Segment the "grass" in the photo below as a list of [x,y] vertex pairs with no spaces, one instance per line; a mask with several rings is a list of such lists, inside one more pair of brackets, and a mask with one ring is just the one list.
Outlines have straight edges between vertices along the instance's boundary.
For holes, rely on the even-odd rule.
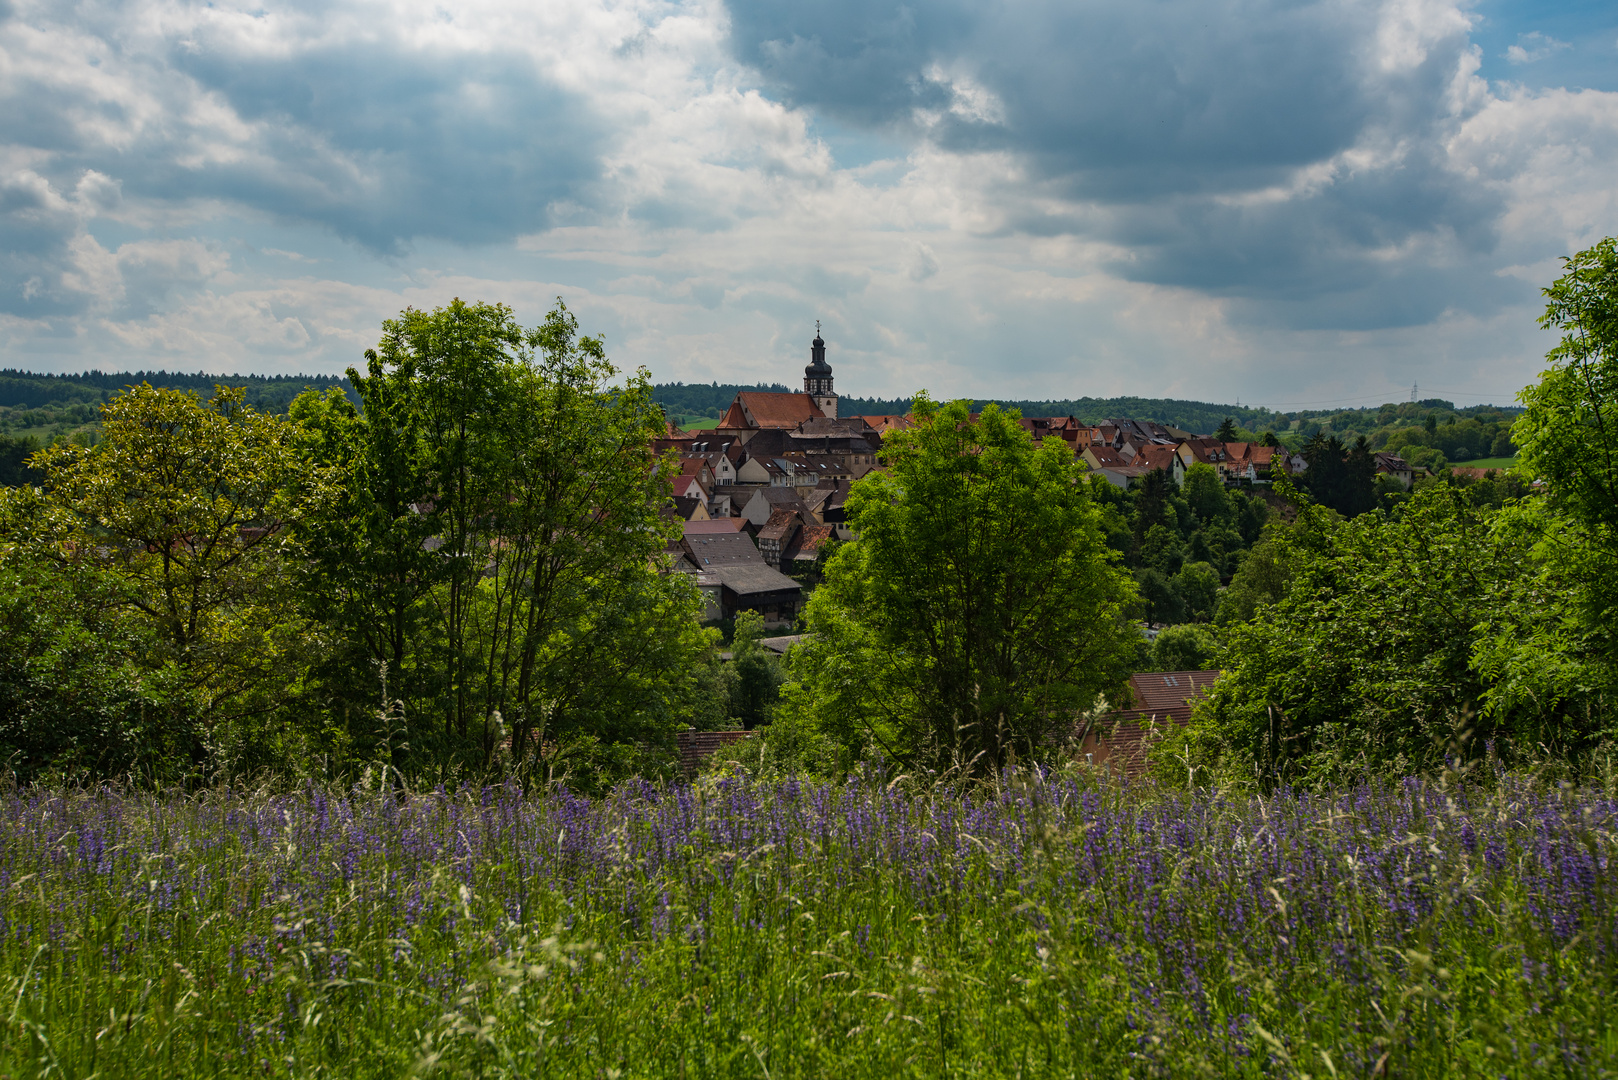
[[1504,457],[1484,458],[1461,462],[1451,462],[1453,466],[1470,468],[1497,469],[1503,470],[1513,468],[1517,465],[1517,457]]
[[720,418],[716,417],[683,416],[674,418],[675,423],[683,429],[688,431],[711,430],[717,427]]
[[1287,793],[1265,798],[1125,794],[1078,777],[1017,777],[970,790],[872,776],[840,784],[716,782],[668,791],[635,782],[596,802],[558,791],[532,799],[509,787],[457,793],[306,789],[288,796],[214,789],[192,797],[17,790],[0,818],[0,988],[7,1013],[0,1072],[8,1076],[581,1077],[1529,1076],[1610,1074],[1618,1057],[1612,861],[1617,803],[1596,791],[1540,790],[1507,775],[1490,791],[1405,780],[1317,796]]

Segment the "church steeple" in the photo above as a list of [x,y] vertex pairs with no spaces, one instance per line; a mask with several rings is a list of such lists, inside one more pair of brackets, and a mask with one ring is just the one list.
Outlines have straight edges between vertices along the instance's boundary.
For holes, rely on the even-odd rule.
[[812,397],[824,415],[836,418],[838,399],[834,391],[832,370],[825,358],[825,343],[820,335],[820,321],[816,320],[816,335],[811,346],[811,362],[805,369],[804,392]]

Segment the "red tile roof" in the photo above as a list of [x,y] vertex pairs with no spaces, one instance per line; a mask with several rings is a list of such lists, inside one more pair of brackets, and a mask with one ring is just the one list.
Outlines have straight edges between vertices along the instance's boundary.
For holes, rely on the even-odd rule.
[[1131,677],[1129,684],[1132,700],[1128,713],[1142,712],[1180,720],[1189,720],[1192,704],[1205,695],[1220,672],[1214,671],[1189,671],[1187,672],[1141,673]]
[[732,406],[740,406],[743,413],[750,420],[749,427],[795,429],[806,420],[824,415],[809,395],[801,393],[740,392]]

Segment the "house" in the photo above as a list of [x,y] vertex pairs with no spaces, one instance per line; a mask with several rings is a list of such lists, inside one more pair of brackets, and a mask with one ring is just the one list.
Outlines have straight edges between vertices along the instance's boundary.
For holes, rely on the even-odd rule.
[[776,509],[796,509],[806,520],[810,515],[808,509],[804,504],[796,488],[773,486],[753,489],[742,502],[733,505],[738,517],[751,523],[755,529],[762,529]]
[[798,510],[784,507],[774,510],[769,518],[759,531],[757,538],[759,551],[767,565],[780,569],[784,552],[796,539],[803,525],[803,516]]
[[1172,475],[1177,450],[1173,445],[1152,444],[1142,448],[1130,461],[1131,466],[1142,468],[1149,472],[1160,470]]
[[679,496],[673,497],[674,513],[686,522],[697,521],[705,521],[710,519],[705,501],[701,499]]
[[799,531],[795,539],[782,555],[780,568],[784,573],[811,584],[818,583],[822,577],[823,560],[835,529],[832,525],[805,524]]
[[1124,707],[1089,722],[1075,732],[1078,756],[1091,764],[1104,767],[1115,776],[1137,778],[1145,774],[1149,746],[1173,729],[1188,723],[1194,704],[1205,696],[1220,672],[1215,671],[1141,673],[1131,677],[1128,684],[1129,700]]
[[1413,485],[1414,473],[1411,466],[1398,453],[1384,451],[1374,454],[1376,476],[1389,476],[1398,481],[1407,490]]
[[767,564],[750,537],[741,533],[687,535],[681,539],[681,547],[690,564],[698,572],[714,575],[719,584],[721,618],[733,618],[740,610],[759,611],[767,624],[789,622],[796,618],[802,596],[801,585]]
[[680,464],[680,472],[674,476],[672,483],[673,494],[677,497],[699,498],[706,502],[713,484],[713,475],[705,461],[681,459]]
[[1080,457],[1092,470],[1115,469],[1127,468],[1133,463],[1113,447],[1093,445],[1082,450]]
[[[694,440],[689,450],[680,454],[681,462],[701,461],[707,468],[712,477],[712,483],[721,487],[730,486],[736,482],[736,472],[735,461],[728,452],[730,444],[714,440]],[[741,457],[740,447],[738,443],[736,459]]]

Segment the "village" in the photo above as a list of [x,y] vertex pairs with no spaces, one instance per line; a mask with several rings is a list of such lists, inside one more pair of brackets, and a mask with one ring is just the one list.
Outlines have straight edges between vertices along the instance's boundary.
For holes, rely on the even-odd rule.
[[[672,571],[691,575],[704,597],[707,621],[731,620],[744,611],[756,611],[771,628],[792,627],[818,577],[830,541],[850,540],[844,507],[853,482],[881,467],[879,455],[885,435],[910,425],[908,415],[841,415],[825,341],[816,333],[801,392],[739,392],[712,431],[683,431],[670,421],[656,450],[677,453],[681,471],[674,477],[672,514],[683,520],[683,534],[669,549]],[[1123,490],[1160,471],[1181,487],[1191,465],[1210,465],[1228,488],[1250,489],[1268,487],[1274,474],[1301,476],[1308,467],[1303,455],[1288,450],[1272,437],[1267,441],[1227,441],[1154,422],[1119,417],[1088,425],[1071,416],[1023,417],[1018,421],[1034,440],[1057,438],[1069,445],[1091,472]],[[1396,452],[1374,454],[1376,473],[1409,489],[1418,471]]]

